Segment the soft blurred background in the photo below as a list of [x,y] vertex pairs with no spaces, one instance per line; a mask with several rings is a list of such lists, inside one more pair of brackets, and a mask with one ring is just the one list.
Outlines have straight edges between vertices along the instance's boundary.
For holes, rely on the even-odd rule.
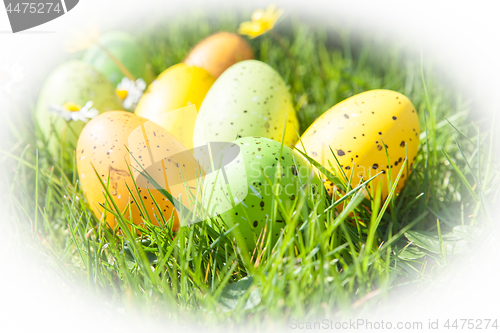
[[[500,69],[498,58],[500,23],[495,16],[495,3],[485,3],[472,9],[470,3],[445,1],[437,3],[430,1],[411,1],[403,3],[395,1],[358,1],[354,3],[343,1],[274,1],[288,13],[299,12],[305,18],[339,25],[346,24],[356,27],[360,34],[372,34],[384,39],[397,42],[426,59],[432,59],[436,70],[443,72],[448,84],[474,98],[476,109],[486,112],[498,112],[498,100]],[[0,299],[0,327],[10,330],[22,331],[33,330],[61,331],[69,328],[73,331],[104,330],[146,330],[151,328],[174,329],[164,322],[147,321],[121,314],[120,309],[110,312],[109,307],[93,301],[93,297],[78,286],[69,284],[44,264],[44,258],[29,248],[18,244],[8,216],[2,216],[0,254],[2,295]],[[67,56],[63,46],[75,31],[96,25],[104,32],[115,28],[140,32],[151,22],[162,20],[172,20],[194,10],[223,12],[234,7],[248,11],[268,5],[267,1],[244,2],[240,1],[157,1],[140,2],[124,0],[119,2],[88,0],[81,2],[69,13],[56,20],[22,33],[11,34],[6,12],[0,9],[0,65],[17,62],[24,67],[25,86],[17,91],[20,101],[27,101],[37,93],[44,76]],[[499,272],[499,249],[497,233],[492,233],[457,270],[448,272],[447,277],[426,294],[407,303],[404,293],[396,296],[393,303],[373,314],[372,320],[415,320],[468,318],[472,319],[493,318],[497,314],[493,301],[500,296],[500,289],[496,280]],[[2,114],[22,111],[13,107],[0,110]],[[3,121],[0,125],[0,137],[6,134]]]

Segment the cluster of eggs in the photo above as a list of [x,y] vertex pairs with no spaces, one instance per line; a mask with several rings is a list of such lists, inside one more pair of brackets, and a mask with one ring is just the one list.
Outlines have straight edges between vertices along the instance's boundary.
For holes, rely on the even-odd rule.
[[[268,65],[253,58],[252,48],[241,36],[232,33],[222,32],[208,37],[193,48],[182,63],[170,67],[154,79],[145,54],[131,37],[123,33],[112,33],[103,36],[99,42],[103,47],[90,48],[80,60],[74,60],[57,67],[46,81],[39,98],[36,117],[51,151],[56,157],[65,151],[61,144],[76,150],[76,160],[80,184],[95,215],[111,227],[116,227],[116,217],[104,208],[111,200],[121,215],[136,224],[141,224],[146,217],[157,226],[170,222],[173,231],[180,227],[182,209],[197,207],[197,188],[203,188],[202,205],[206,217],[220,216],[227,227],[238,225],[233,231],[240,235],[247,249],[252,250],[268,235],[272,243],[276,241],[286,221],[286,210],[297,208],[299,193],[305,193],[303,206],[321,213],[325,207],[324,187],[331,193],[333,184],[325,181],[297,150],[301,150],[331,171],[344,174],[354,185],[378,173],[389,174],[395,179],[405,159],[414,160],[418,149],[419,121],[413,105],[403,94],[387,90],[372,90],[353,96],[332,107],[320,117],[299,137],[297,132],[299,125],[288,88],[278,72]],[[114,87],[123,80],[124,73],[110,57],[116,57],[134,77],[141,78],[148,87],[133,110],[126,110]],[[373,188],[381,181],[384,197],[388,191],[388,177],[381,175],[370,184]],[[216,169],[213,161],[235,153],[232,157]],[[396,191],[403,186],[408,172],[404,170]],[[208,163],[202,156],[211,153]],[[276,184],[284,190],[275,192]],[[220,143],[216,150],[212,143]]]

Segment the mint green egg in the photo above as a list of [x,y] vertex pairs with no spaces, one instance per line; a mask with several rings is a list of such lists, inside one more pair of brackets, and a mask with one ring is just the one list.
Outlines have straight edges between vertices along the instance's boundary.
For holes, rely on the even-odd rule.
[[[152,68],[148,63],[146,54],[139,43],[129,34],[121,31],[114,31],[103,34],[99,39],[99,43],[126,67],[134,77],[136,79],[142,78],[148,84],[152,82],[153,78]],[[125,75],[122,72],[109,55],[101,48],[95,44],[84,53],[82,60],[93,66],[101,73],[116,87]]]
[[58,112],[54,112],[54,108],[61,107],[68,103],[83,107],[87,102],[92,101],[92,107],[100,113],[112,110],[123,110],[120,98],[117,95],[113,86],[106,78],[90,65],[79,60],[73,60],[61,64],[51,72],[45,81],[40,92],[35,113],[36,120],[41,131],[47,141],[50,152],[57,157],[65,148],[74,149],[79,135],[88,120],[65,120]]
[[[323,188],[322,182],[315,173],[309,163],[302,158],[298,153],[276,141],[261,137],[244,137],[236,140],[229,144],[214,157],[214,161],[227,160],[205,176],[203,190],[203,200],[207,213],[211,216],[220,216],[226,229],[239,225],[233,230],[236,240],[243,241],[251,254],[256,247],[260,248],[259,237],[271,240],[271,247],[275,244],[286,222],[278,208],[277,215],[273,217],[273,196],[272,188],[279,178],[279,186],[276,190],[279,195],[279,199],[287,212],[296,209],[299,199],[305,196],[306,202],[298,212],[301,216],[302,221],[308,218],[310,211],[322,212],[325,208],[325,195],[321,192]],[[235,149],[239,152],[236,157]]]
[[291,96],[285,83],[278,72],[264,62],[253,60],[245,60],[237,63],[229,68],[217,79],[208,92],[200,108],[196,122],[193,139],[195,146],[201,146],[206,142],[230,142],[238,138],[250,136],[266,137],[281,142],[284,128],[287,128],[283,140],[286,146],[290,146],[296,143],[298,139],[297,132],[299,124],[292,102]]

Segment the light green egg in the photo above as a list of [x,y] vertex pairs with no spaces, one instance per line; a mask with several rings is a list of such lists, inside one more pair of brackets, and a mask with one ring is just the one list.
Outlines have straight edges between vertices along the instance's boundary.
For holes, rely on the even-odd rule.
[[[74,149],[80,132],[89,120],[97,113],[113,110],[123,110],[121,102],[110,82],[101,74],[91,66],[79,60],[74,60],[63,63],[53,70],[44,83],[39,96],[35,114],[36,119],[42,133],[47,140],[49,150],[53,156],[58,156],[66,149]],[[92,106],[95,110],[85,115],[89,116],[81,119],[65,119],[64,115],[75,115],[67,109],[68,105],[83,107],[91,100]]]
[[255,60],[245,60],[237,63],[229,68],[217,79],[208,92],[200,108],[196,122],[193,139],[195,146],[200,146],[208,142],[230,142],[238,138],[252,136],[266,137],[281,142],[284,127],[286,127],[284,141],[285,145],[290,146],[295,143],[298,138],[296,130],[299,126],[297,118],[287,86],[277,71],[265,63]]
[[259,249],[265,229],[265,243],[270,238],[271,246],[275,244],[286,222],[278,208],[276,216],[273,216],[273,200],[274,196],[272,190],[279,178],[279,185],[275,193],[279,193],[279,198],[286,212],[296,209],[301,197],[307,199],[299,213],[303,222],[315,208],[317,212],[322,212],[325,207],[325,198],[322,183],[309,164],[296,152],[276,141],[261,137],[245,137],[227,144],[225,148],[215,156],[214,161],[227,160],[205,176],[203,191],[203,201],[207,211],[212,216],[220,216],[227,229],[239,224],[234,231],[236,239],[244,242],[251,254],[257,245]]
[[[99,43],[126,67],[134,77],[136,79],[142,78],[148,84],[152,82],[154,78],[151,66],[148,63],[146,54],[139,43],[130,35],[124,32],[118,31],[104,33],[99,39]],[[124,75],[123,73],[108,54],[101,48],[95,44],[84,53],[82,60],[88,63],[97,69],[101,73],[116,87],[119,82],[123,79]]]

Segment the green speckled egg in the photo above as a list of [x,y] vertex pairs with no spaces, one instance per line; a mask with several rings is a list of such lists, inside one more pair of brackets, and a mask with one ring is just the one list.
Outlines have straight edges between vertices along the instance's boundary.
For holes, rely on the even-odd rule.
[[[219,215],[228,229],[238,223],[240,223],[235,232],[240,234],[250,252],[254,250],[260,235],[265,228],[267,233],[271,233],[272,245],[276,242],[282,229],[285,225],[285,220],[279,211],[274,219],[277,223],[271,223],[273,208],[273,200],[272,187],[266,180],[266,175],[273,184],[280,177],[279,198],[288,212],[298,200],[301,188],[307,196],[307,205],[303,205],[302,217],[308,217],[307,211],[316,203],[318,212],[324,209],[324,196],[321,192],[323,185],[309,164],[299,154],[284,146],[281,152],[281,143],[262,137],[245,137],[228,144],[213,160],[218,161],[225,154],[231,154],[230,149],[239,148],[239,154],[222,168],[216,167],[214,172],[208,173],[204,180],[203,195],[204,205],[212,216]],[[230,193],[226,184],[229,184]]]
[[246,60],[235,64],[222,73],[209,90],[200,108],[195,126],[193,141],[196,146],[200,146],[207,142],[230,142],[238,138],[253,136],[266,137],[281,142],[284,127],[286,124],[286,131],[284,141],[286,145],[293,145],[298,138],[295,128],[300,128],[292,103],[290,94],[283,80],[277,71],[265,63],[255,60]]
[[52,71],[44,83],[40,93],[35,113],[36,119],[44,136],[47,138],[50,151],[55,156],[59,155],[62,151],[61,142],[66,148],[74,149],[79,135],[88,120],[72,120],[66,121],[58,112],[54,112],[54,107],[58,107],[62,108],[65,104],[69,104],[83,107],[89,101],[93,101],[93,107],[100,113],[112,110],[122,110],[121,102],[110,82],[102,75],[91,66],[81,61],[73,60],[62,64]]
[[[146,54],[134,38],[128,34],[120,31],[114,31],[103,34],[99,39],[99,44],[102,45],[127,68],[136,79],[141,78],[145,80],[147,84],[151,83],[153,79],[153,75],[151,67],[148,63]],[[121,81],[124,76],[122,72],[116,65],[107,53],[98,46],[94,45],[86,51],[82,58],[82,60],[88,63],[97,69],[101,73],[115,86]]]

